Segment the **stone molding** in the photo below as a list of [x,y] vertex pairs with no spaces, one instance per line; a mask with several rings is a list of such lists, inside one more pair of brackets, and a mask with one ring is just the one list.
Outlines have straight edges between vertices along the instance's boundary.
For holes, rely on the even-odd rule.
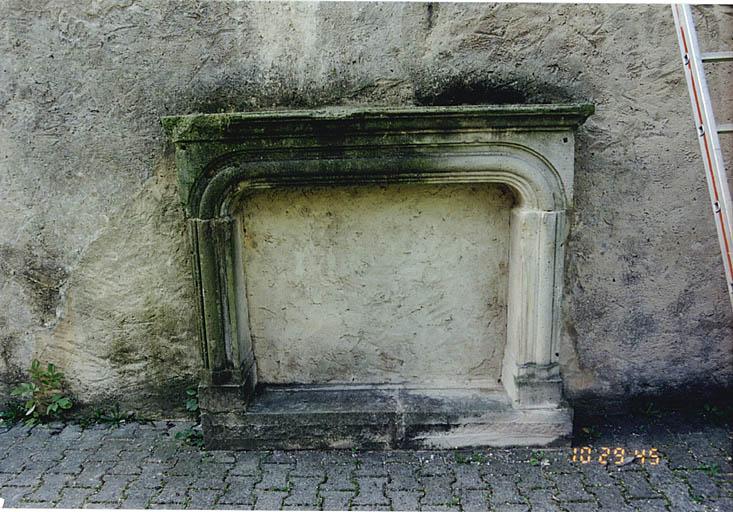
[[162,118],[163,125],[176,150],[180,195],[188,216],[193,255],[193,271],[199,299],[204,385],[230,395],[234,388],[245,404],[256,384],[256,366],[249,329],[242,256],[241,225],[231,210],[239,198],[258,188],[404,183],[500,183],[513,189],[518,202],[511,212],[507,332],[502,381],[515,409],[559,408],[563,398],[557,351],[563,279],[564,244],[567,234],[566,211],[572,204],[574,131],[593,111],[592,105],[542,105],[358,109],[194,115]]

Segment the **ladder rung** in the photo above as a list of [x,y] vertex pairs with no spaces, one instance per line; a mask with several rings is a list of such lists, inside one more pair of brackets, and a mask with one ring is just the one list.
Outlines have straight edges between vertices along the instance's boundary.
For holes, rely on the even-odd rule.
[[726,124],[722,124],[718,125],[717,130],[718,133],[729,133],[733,132],[733,123],[724,123]]
[[718,62],[729,61],[733,60],[733,51],[727,51],[723,52],[713,52],[703,53],[701,56],[701,60],[704,62]]

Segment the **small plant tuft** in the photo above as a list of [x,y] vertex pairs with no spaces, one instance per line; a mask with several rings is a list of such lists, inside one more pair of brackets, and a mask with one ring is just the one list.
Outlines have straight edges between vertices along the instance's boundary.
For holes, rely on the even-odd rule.
[[711,477],[716,477],[720,475],[721,471],[719,464],[701,464],[695,469],[702,471],[707,475]]
[[30,382],[21,383],[11,391],[11,395],[24,400],[22,406],[26,424],[31,426],[39,423],[43,423],[60,418],[62,413],[72,408],[73,402],[71,398],[65,394],[64,376],[52,363],[48,363],[44,370],[38,360],[33,360],[30,370]]
[[22,403],[15,401],[7,402],[5,409],[0,410],[0,428],[8,428],[13,426],[22,420],[25,414],[25,410]]
[[85,416],[80,419],[80,424],[82,428],[87,428],[93,425],[108,425],[114,427],[119,427],[124,424],[132,422],[145,423],[152,423],[151,420],[138,417],[135,412],[121,412],[119,404],[115,404],[107,408],[94,408],[91,413]]
[[186,390],[186,395],[187,397],[184,402],[184,405],[187,411],[197,415],[199,412],[199,408],[198,391],[196,387],[191,387]]
[[538,452],[534,451],[533,451],[530,456],[529,463],[533,466],[540,466],[542,463],[542,454]]
[[175,439],[182,441],[183,443],[191,446],[202,447],[204,446],[204,442],[203,435],[202,431],[194,427],[190,427],[175,433]]
[[454,459],[457,463],[462,464],[482,464],[486,463],[488,459],[484,454],[476,452],[468,454],[458,452],[454,454]]
[[581,427],[580,430],[587,440],[592,441],[599,438],[601,434],[595,427],[591,426]]

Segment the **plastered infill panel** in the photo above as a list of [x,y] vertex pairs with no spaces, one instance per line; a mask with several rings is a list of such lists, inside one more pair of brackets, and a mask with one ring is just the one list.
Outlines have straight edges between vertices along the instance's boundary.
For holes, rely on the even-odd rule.
[[515,197],[502,185],[392,185],[283,188],[255,192],[242,199],[238,213],[243,231],[243,254],[250,325],[259,383],[400,383],[447,386],[498,385],[506,336],[506,303],[510,212]]

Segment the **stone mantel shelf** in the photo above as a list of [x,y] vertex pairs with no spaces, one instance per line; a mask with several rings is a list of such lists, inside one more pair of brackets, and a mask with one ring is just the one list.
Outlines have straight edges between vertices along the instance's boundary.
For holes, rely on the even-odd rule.
[[336,136],[352,136],[365,133],[429,132],[434,131],[444,132],[492,129],[557,129],[578,128],[594,110],[594,105],[585,103],[571,104],[493,105],[448,107],[358,108],[336,107],[311,110],[291,111],[267,111],[186,115],[162,117],[162,122],[170,140],[175,143],[210,141],[228,141],[251,137],[280,137],[286,135],[322,135],[324,130]]
[[[572,412],[563,401],[558,349],[566,226],[565,213],[572,203],[574,167],[574,132],[595,109],[588,103],[570,104],[387,108],[330,108],[313,110],[187,115],[162,118],[163,127],[175,147],[180,197],[187,213],[193,256],[193,275],[198,297],[203,375],[200,389],[203,427],[207,446],[248,448],[465,446],[552,443],[570,434]],[[510,228],[506,340],[500,390],[467,389],[457,395],[433,390],[363,390],[294,386],[284,390],[258,385],[245,288],[241,221],[233,209],[246,194],[261,188],[387,184],[392,183],[444,184],[495,183],[509,186],[517,198],[510,217]],[[380,416],[359,405],[367,399],[380,404]],[[334,405],[309,410],[298,405],[303,401]],[[411,413],[402,408],[409,394],[416,407]]]

